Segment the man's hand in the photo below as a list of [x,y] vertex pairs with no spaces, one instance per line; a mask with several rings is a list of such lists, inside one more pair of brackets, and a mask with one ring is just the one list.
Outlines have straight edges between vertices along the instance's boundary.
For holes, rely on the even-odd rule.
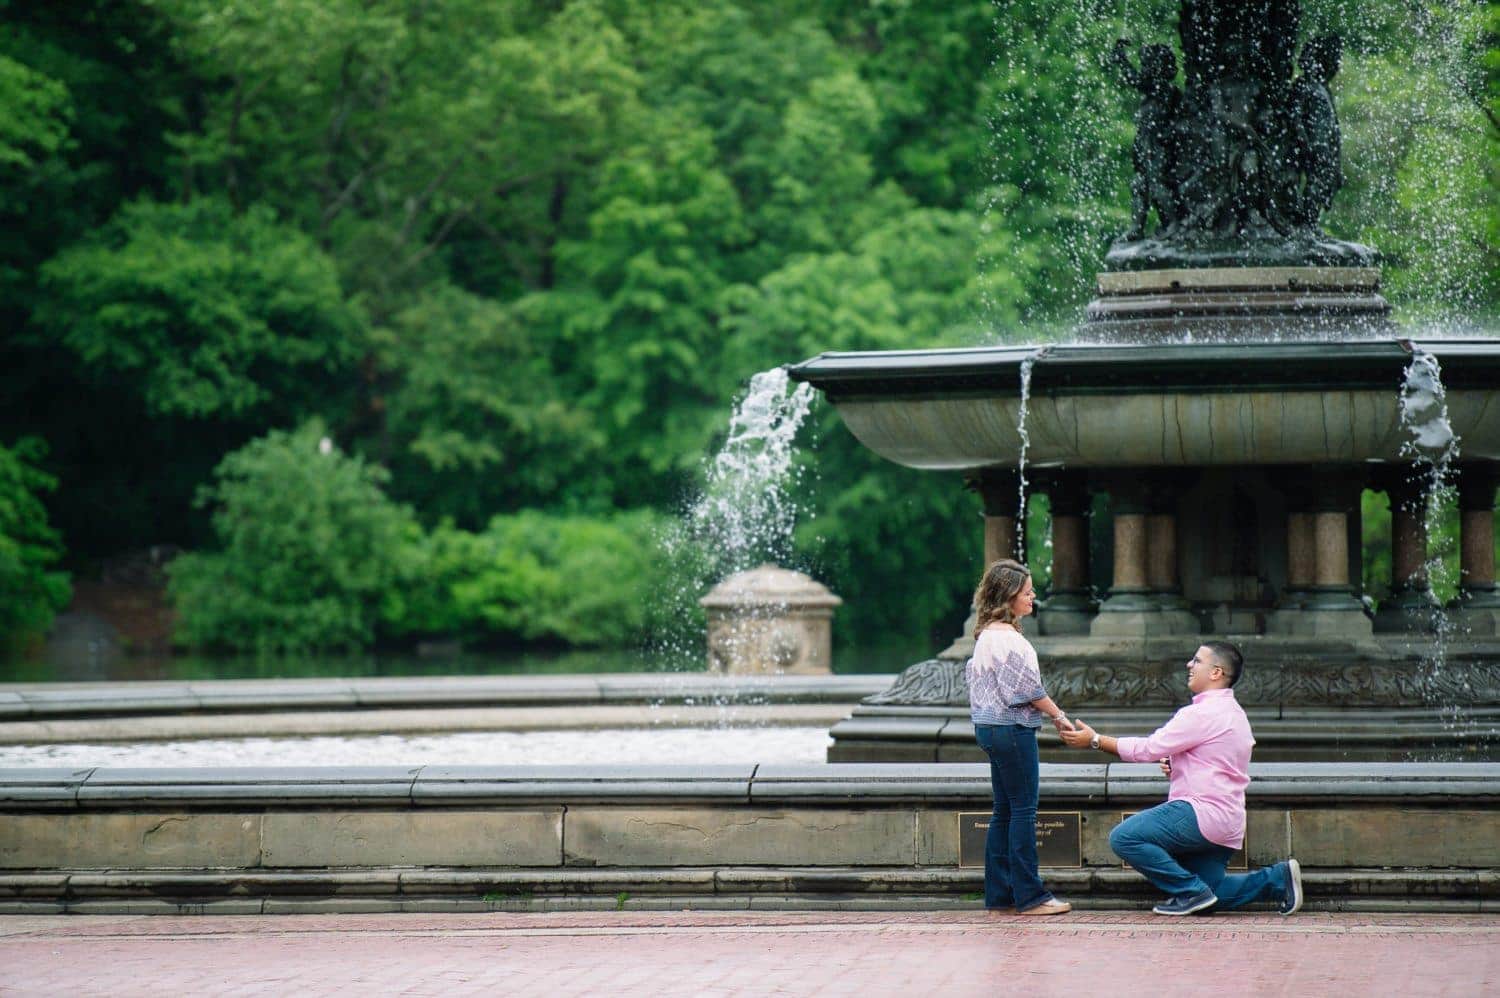
[[1093,729],[1080,719],[1072,723],[1072,730],[1068,731],[1059,730],[1059,735],[1064,744],[1072,748],[1087,748],[1095,734]]
[[1170,758],[1164,758],[1158,761],[1162,774],[1170,778],[1172,769]]

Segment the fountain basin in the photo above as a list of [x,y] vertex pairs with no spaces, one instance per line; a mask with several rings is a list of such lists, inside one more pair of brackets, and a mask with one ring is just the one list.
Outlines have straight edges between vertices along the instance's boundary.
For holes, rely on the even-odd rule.
[[1492,402],[1500,380],[1500,343],[1492,340],[1393,340],[1313,343],[1180,343],[1121,346],[1067,345],[824,354],[788,369],[791,377],[822,390],[856,438],[881,456],[910,468],[966,472],[1017,465],[1021,458],[1022,366],[1030,362],[1026,462],[1029,467],[1122,468],[1299,464],[1406,463],[1407,432],[1400,422],[1400,387],[1415,350],[1426,351],[1442,364],[1449,416],[1467,459],[1500,460],[1500,406]]

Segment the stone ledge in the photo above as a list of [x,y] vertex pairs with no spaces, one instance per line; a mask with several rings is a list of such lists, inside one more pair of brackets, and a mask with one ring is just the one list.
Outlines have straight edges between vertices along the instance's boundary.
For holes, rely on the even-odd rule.
[[624,673],[575,676],[400,677],[359,679],[241,680],[75,684],[0,684],[0,721],[185,713],[344,710],[368,708],[693,703],[733,704],[848,703],[881,691],[895,678],[891,675],[789,676],[728,676],[705,673]]
[[1148,294],[1184,290],[1354,290],[1379,291],[1381,270],[1377,267],[1360,267],[1272,266],[1268,267],[1209,267],[1194,269],[1169,269],[1105,272],[1096,275],[1098,293],[1112,295]]
[[[983,764],[818,764],[802,766],[733,766],[317,767],[109,769],[0,769],[0,807],[12,810],[103,810],[166,807],[207,809],[244,806],[386,808],[394,805],[453,806],[474,804],[700,802],[922,804],[940,801],[989,805],[989,768]],[[1500,801],[1500,763],[1375,763],[1255,763],[1248,795],[1253,805],[1338,801],[1412,802],[1439,805],[1458,800]],[[1165,779],[1152,764],[1041,764],[1041,792],[1044,803],[1132,803],[1164,795]]]

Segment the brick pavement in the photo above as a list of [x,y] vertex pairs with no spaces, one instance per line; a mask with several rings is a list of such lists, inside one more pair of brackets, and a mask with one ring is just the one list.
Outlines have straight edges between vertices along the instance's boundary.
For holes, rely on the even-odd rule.
[[1288,919],[1262,914],[1171,920],[1136,912],[1087,912],[1047,919],[956,913],[617,912],[613,913],[439,915],[411,914],[242,916],[0,916],[0,993],[11,995],[457,995],[485,992],[508,995],[845,995],[928,994],[1183,995],[1478,995],[1500,991],[1500,917],[1308,913]]

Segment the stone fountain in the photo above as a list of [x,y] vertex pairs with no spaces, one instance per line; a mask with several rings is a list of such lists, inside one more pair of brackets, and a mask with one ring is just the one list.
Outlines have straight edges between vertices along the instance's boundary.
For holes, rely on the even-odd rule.
[[[1024,550],[1019,528],[1026,499],[1044,492],[1052,515],[1052,579],[1032,629],[1052,696],[1105,730],[1141,731],[1186,702],[1181,667],[1202,638],[1227,635],[1246,650],[1248,673],[1237,691],[1256,724],[1259,761],[1500,759],[1500,602],[1494,572],[1494,506],[1500,468],[1500,339],[1406,339],[1390,318],[1375,250],[1326,236],[1319,221],[1341,184],[1339,125],[1329,85],[1339,66],[1340,39],[1329,34],[1302,40],[1297,0],[1185,0],[1178,21],[1183,84],[1172,48],[1118,43],[1111,57],[1124,83],[1141,93],[1136,121],[1132,228],[1110,247],[1074,344],[822,355],[790,368],[790,375],[821,390],[862,444],[904,466],[954,475],[981,499],[985,562]],[[973,642],[966,634],[931,660],[914,665],[833,729],[829,761],[976,761],[962,668]],[[1460,596],[1447,608],[1437,606],[1427,579],[1426,515],[1432,482],[1456,480],[1462,530]],[[1363,489],[1385,490],[1392,507],[1393,595],[1373,614],[1361,591],[1360,496]],[[1043,759],[1076,761],[1054,739],[1043,742]]]

